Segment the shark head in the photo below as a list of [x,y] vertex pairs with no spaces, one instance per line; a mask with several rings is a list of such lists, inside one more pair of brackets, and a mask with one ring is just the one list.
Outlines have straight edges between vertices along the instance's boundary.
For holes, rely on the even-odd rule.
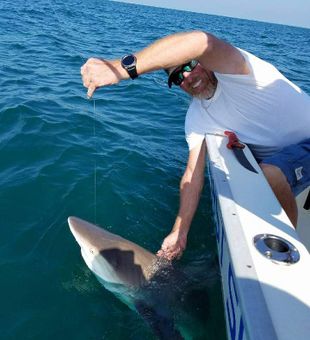
[[95,225],[75,217],[69,217],[68,221],[70,229],[81,249],[82,257],[91,271],[103,282],[119,284],[137,288],[149,281],[153,274],[153,267],[157,260],[156,256],[136,244],[125,239],[119,236],[109,232]]
[[[144,320],[152,329],[159,339],[184,339],[179,331],[186,333],[187,325],[194,325],[193,321],[187,321],[187,308],[182,309],[184,298],[183,290],[188,281],[186,277],[172,266],[170,262],[158,257],[136,244],[95,225],[75,217],[69,217],[68,221],[70,229],[81,249],[82,256],[87,265],[106,289],[112,292],[132,309],[138,312]],[[175,322],[179,319],[178,314],[182,315],[186,321],[176,328]]]

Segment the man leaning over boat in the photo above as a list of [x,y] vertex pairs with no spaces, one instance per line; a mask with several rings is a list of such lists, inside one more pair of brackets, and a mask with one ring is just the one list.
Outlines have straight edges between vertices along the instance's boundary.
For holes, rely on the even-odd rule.
[[107,60],[91,58],[81,68],[83,84],[88,90],[87,95],[91,97],[97,88],[114,84],[126,79],[135,78],[142,74],[162,69],[168,73],[168,86],[177,85],[193,97],[186,116],[185,125],[186,138],[189,149],[189,154],[186,169],[180,183],[180,207],[173,228],[163,242],[158,254],[170,260],[181,256],[186,247],[187,237],[194,214],[197,208],[204,181],[205,159],[207,149],[203,139],[207,133],[221,133],[225,130],[234,131],[243,142],[248,144],[276,196],[295,228],[297,224],[297,208],[295,196],[310,184],[310,97],[298,87],[287,79],[272,65],[241,49],[235,47],[209,33],[198,31],[172,34],[157,41],[133,55],[126,55],[120,60]]

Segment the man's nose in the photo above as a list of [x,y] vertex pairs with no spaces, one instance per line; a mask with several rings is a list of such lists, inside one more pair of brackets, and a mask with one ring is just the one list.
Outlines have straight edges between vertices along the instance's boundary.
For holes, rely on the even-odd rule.
[[185,72],[183,73],[184,81],[186,81],[189,85],[192,81],[191,72]]

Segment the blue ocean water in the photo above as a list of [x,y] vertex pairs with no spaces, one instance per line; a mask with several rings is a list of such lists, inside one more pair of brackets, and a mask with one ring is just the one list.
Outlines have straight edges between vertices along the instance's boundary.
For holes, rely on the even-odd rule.
[[[80,66],[91,56],[115,58],[142,48],[156,39],[174,32],[196,29],[208,30],[218,36],[271,62],[306,92],[310,94],[309,66],[310,62],[310,30],[306,29],[179,11],[125,4],[101,0],[14,0],[1,0],[0,5],[0,81],[2,92],[0,99],[0,276],[1,307],[0,322],[0,339],[142,339],[155,337],[140,317],[99,284],[81,259],[78,246],[70,233],[66,220],[68,216],[75,215],[98,224],[133,241],[154,252],[159,248],[162,240],[172,227],[178,208],[178,187],[187,159],[187,151],[183,128],[186,109],[190,99],[178,89],[168,90],[164,72],[145,75],[134,81],[126,81],[118,85],[99,90],[95,95],[95,101],[87,99],[80,77]],[[180,268],[193,278],[191,289],[198,302],[191,312],[197,324],[190,337],[194,339],[225,339],[225,325],[208,182],[205,188],[189,237],[187,250],[179,264]]]

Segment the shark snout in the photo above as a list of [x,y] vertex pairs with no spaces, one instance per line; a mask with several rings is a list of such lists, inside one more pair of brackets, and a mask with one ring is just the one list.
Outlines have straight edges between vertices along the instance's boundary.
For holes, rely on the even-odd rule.
[[77,242],[80,246],[83,249],[87,249],[95,244],[94,243],[94,242],[96,238],[96,226],[91,224],[76,217],[72,216],[68,218],[68,223],[71,231]]
[[80,236],[81,232],[81,223],[79,223],[79,219],[75,217],[69,217],[68,220],[69,227],[77,242],[79,243],[78,240]]
[[71,216],[68,219],[68,223],[71,231],[72,233],[78,230],[79,220],[78,218]]

